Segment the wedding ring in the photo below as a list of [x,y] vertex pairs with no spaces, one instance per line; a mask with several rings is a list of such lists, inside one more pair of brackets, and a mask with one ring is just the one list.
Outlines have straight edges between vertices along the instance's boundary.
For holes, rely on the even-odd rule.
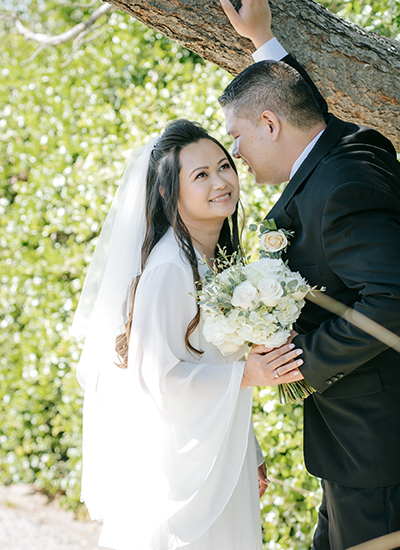
[[274,378],[278,378],[279,377],[279,373],[278,375],[277,370],[275,370]]

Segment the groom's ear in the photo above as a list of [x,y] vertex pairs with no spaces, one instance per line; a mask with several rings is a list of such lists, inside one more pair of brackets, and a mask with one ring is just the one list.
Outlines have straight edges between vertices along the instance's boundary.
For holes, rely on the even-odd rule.
[[276,141],[280,135],[281,129],[281,122],[278,116],[274,112],[266,110],[261,115],[261,124],[263,124],[267,133],[272,141]]

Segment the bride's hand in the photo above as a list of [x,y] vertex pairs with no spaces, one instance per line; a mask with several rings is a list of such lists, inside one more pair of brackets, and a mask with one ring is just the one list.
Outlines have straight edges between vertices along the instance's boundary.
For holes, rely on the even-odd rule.
[[302,349],[295,349],[293,342],[276,349],[267,348],[262,345],[253,345],[250,351],[245,364],[242,380],[241,387],[258,386],[271,386],[298,381],[304,378],[298,368],[303,362],[298,356],[302,353]]
[[270,482],[267,477],[267,472],[265,463],[264,463],[259,466],[258,467],[258,476],[259,494],[260,499],[264,494]]
[[242,5],[238,13],[229,0],[220,0],[221,5],[232,25],[239,34],[250,39],[254,44],[257,49],[268,41],[273,38],[271,27],[271,14],[268,0],[242,0]]

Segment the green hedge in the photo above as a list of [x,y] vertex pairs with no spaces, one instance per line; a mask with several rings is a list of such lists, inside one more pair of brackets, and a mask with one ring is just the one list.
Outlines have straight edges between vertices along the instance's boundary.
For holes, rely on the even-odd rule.
[[[33,62],[25,63],[37,46],[12,33],[12,22],[2,22],[0,51],[2,60],[0,87],[0,260],[2,268],[0,286],[0,347],[0,483],[29,482],[74,510],[79,509],[82,394],[74,375],[80,347],[68,333],[87,267],[98,235],[130,151],[138,147],[149,134],[161,130],[169,119],[182,116],[199,121],[230,148],[224,127],[224,118],[216,99],[230,79],[228,74],[124,15],[114,13],[110,25],[102,27],[100,39],[88,44],[68,66],[61,66],[71,52],[71,44],[45,49]],[[279,405],[275,391],[266,389],[255,394],[254,415],[257,433],[266,455],[269,473],[274,480],[262,501],[266,548],[298,550],[308,548],[314,527],[319,496],[318,482],[305,471],[302,459],[302,406]],[[37,23],[46,21],[54,34],[62,32],[82,17],[80,10],[61,3],[47,1],[37,4],[34,17]],[[278,195],[280,189],[259,189],[242,173],[248,223],[260,220]],[[386,27],[396,35],[399,19],[398,13]],[[363,14],[366,4],[344,2],[341,9],[357,5]],[[386,0],[385,7],[394,10],[396,2]],[[252,247],[251,233],[246,245]]]

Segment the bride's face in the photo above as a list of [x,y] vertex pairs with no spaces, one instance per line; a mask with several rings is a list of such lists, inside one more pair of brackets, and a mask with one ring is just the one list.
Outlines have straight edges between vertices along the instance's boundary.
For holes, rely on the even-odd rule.
[[213,141],[207,139],[203,139],[198,142],[189,145],[181,150],[179,157],[181,167],[179,177],[178,209],[182,219],[187,226],[197,225],[203,222],[208,224],[213,221],[222,223],[225,218],[230,216],[234,213],[239,197],[239,186],[237,174],[231,166],[223,150]]

